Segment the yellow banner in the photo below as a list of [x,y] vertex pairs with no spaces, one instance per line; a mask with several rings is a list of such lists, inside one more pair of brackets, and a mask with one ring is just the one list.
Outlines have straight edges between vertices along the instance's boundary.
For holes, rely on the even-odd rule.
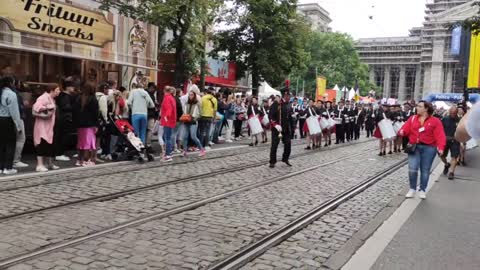
[[81,43],[101,47],[106,43],[116,40],[114,34],[115,29],[114,25],[107,21],[103,13],[91,11],[67,4],[49,0],[1,0],[0,18],[6,21],[12,30],[16,31],[23,32]]
[[467,84],[467,88],[480,88],[479,82],[480,78],[480,35],[473,35],[472,33],[471,40],[470,49],[469,62],[468,79]]
[[326,87],[327,81],[325,77],[319,76],[316,80],[316,101],[321,100],[323,100],[323,96],[325,95],[326,91]]

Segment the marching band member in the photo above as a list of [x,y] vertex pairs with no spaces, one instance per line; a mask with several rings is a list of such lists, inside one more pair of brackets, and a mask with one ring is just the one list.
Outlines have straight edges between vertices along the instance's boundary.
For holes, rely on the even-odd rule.
[[354,121],[354,140],[358,140],[360,137],[360,131],[364,124],[366,115],[364,108],[363,110],[363,105],[359,105],[356,114]]
[[335,124],[336,139],[336,143],[334,144],[344,143],[345,141],[345,127],[347,114],[344,105],[344,101],[340,100],[337,108],[335,111],[335,119],[336,125]]
[[[304,139],[306,136],[306,134],[303,128],[306,122],[306,117],[307,117],[305,113],[304,114],[306,106],[303,104],[301,105],[299,105],[299,113],[298,117],[299,127],[299,131],[301,139]],[[305,103],[305,98],[304,101]]]
[[[315,117],[317,117],[318,121],[320,121],[323,110],[323,102],[319,100],[316,105],[315,112]],[[321,148],[322,136],[322,132],[319,132],[321,133],[315,135],[315,148]]]
[[[322,113],[322,117],[323,117],[328,120],[329,119],[331,118],[334,112],[333,113],[332,102],[330,101],[326,101],[325,104],[325,108],[323,112]],[[331,145],[331,136],[333,129],[333,127],[330,128],[325,130],[323,134],[325,139],[325,147]]]
[[373,104],[368,104],[368,107],[365,112],[365,123],[366,137],[368,138],[371,136],[373,136],[373,132],[375,128],[375,112],[373,108]]
[[262,144],[267,143],[268,141],[267,134],[267,130],[270,129],[270,126],[263,123],[263,118],[266,116],[268,119],[269,104],[268,99],[264,99],[262,104],[261,107],[261,122],[263,127],[262,138]]
[[[392,106],[392,110],[390,114],[391,117],[390,118],[394,124],[398,122],[404,122],[405,120],[403,114],[401,110],[400,104],[396,104]],[[394,152],[397,153],[397,152],[400,153],[401,151],[402,146],[403,142],[403,137],[397,135],[393,143],[394,145]]]
[[[247,113],[248,119],[250,119],[254,117],[259,117],[261,114],[262,113],[258,105],[258,100],[256,97],[252,97],[250,106],[248,106]],[[257,146],[258,144],[258,135],[260,134],[251,134],[251,136],[252,142],[248,145],[251,146]]]
[[[411,104],[407,102],[408,103],[404,103],[402,115],[403,115],[403,118],[405,121],[410,118],[410,116],[414,115],[415,113],[416,112],[412,109],[412,105]],[[408,143],[408,138],[406,137],[402,137],[402,149],[405,149]]]
[[292,166],[289,161],[291,150],[290,125],[291,119],[291,109],[289,105],[290,95],[288,86],[287,88],[282,88],[281,92],[283,96],[281,99],[276,99],[270,108],[269,115],[269,119],[271,124],[272,130],[272,141],[270,155],[270,168],[274,168],[277,161],[277,153],[278,145],[281,139],[284,145],[284,150],[282,158],[282,162],[289,166]]
[[[302,129],[306,136],[307,148],[306,146],[305,150],[311,150],[315,145],[315,140],[314,136],[311,136],[308,127],[307,122],[305,121],[303,126]],[[313,100],[309,100],[309,102],[305,109],[303,110],[302,115],[305,116],[305,120],[306,119],[311,116],[314,116],[315,114],[315,109],[314,102]],[[310,143],[312,143],[312,147],[311,148]]]
[[291,137],[292,139],[295,138],[295,132],[298,122],[299,119],[298,118],[300,111],[300,107],[298,103],[298,99],[294,97],[293,102],[291,105],[292,116],[291,125]]
[[386,117],[386,109],[387,107],[385,103],[381,108],[377,108],[374,113],[375,117],[375,121],[376,127],[373,136],[379,140],[380,151],[379,156],[385,156],[386,154],[386,143],[383,139],[383,138],[382,134],[378,125],[379,122],[384,119],[384,114]]

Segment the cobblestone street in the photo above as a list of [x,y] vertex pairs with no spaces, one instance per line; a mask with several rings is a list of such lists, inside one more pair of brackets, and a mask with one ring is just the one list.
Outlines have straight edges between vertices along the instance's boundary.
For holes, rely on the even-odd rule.
[[[3,260],[87,236],[151,214],[168,213],[161,218],[150,220],[68,246],[12,266],[11,269],[204,269],[282,226],[318,205],[403,159],[404,155],[394,155],[383,158],[375,155],[375,142],[366,142],[314,152],[291,159],[294,167],[280,166],[272,170],[265,164],[247,169],[234,171],[235,167],[262,161],[268,157],[268,148],[248,153],[244,152],[216,160],[202,160],[165,167],[139,167],[133,172],[118,172],[110,176],[87,176],[83,179],[48,184],[2,192],[3,215],[16,211],[23,211],[36,207],[40,208],[67,200],[72,200],[139,186],[210,173],[226,168],[232,168],[232,172],[209,176],[141,191],[109,200],[80,203],[7,219],[0,222],[0,259]],[[246,269],[263,269],[320,267],[330,256],[340,249],[357,230],[375,216],[404,185],[406,178],[392,175],[322,218],[244,267]],[[197,208],[171,214],[167,212],[208,198],[214,198],[211,202]],[[293,154],[305,153],[303,145],[293,147]],[[243,191],[230,195],[226,193],[244,187]],[[308,168],[328,163],[314,169]],[[9,194],[9,199],[4,199],[4,194]],[[399,174],[405,176],[405,172],[401,170]],[[254,184],[261,184],[250,188]]]

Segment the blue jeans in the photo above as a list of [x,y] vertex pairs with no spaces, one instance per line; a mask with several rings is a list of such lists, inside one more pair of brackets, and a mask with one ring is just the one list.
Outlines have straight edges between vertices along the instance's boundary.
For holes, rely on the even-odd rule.
[[210,137],[212,122],[212,118],[202,118],[198,120],[199,130],[200,136],[200,140],[203,146],[208,146],[209,141]]
[[138,114],[134,114],[133,116],[132,114],[132,126],[134,127],[135,131],[135,135],[139,137],[143,143],[144,145],[146,142],[147,122],[147,115]]
[[174,148],[174,144],[173,143],[174,139],[173,135],[174,131],[174,128],[166,127],[164,127],[164,134],[166,146],[166,156],[171,156]]
[[418,170],[420,170],[420,191],[426,191],[428,184],[430,172],[434,159],[436,155],[436,147],[432,146],[418,144],[416,147],[415,153],[408,155],[409,169],[409,180],[411,189],[416,190],[417,184],[418,174]]
[[189,150],[188,149],[188,143],[189,135],[193,141],[197,146],[199,149],[203,150],[204,148],[201,143],[197,136],[197,132],[198,126],[197,124],[191,124],[189,125],[185,125],[185,131],[183,141],[183,146],[185,151]]

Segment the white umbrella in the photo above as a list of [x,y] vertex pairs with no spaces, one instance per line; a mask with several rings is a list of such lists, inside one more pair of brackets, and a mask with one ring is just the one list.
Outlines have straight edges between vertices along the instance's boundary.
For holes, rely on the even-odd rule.
[[352,88],[351,88],[348,94],[348,100],[352,100],[355,96],[355,90]]
[[333,89],[333,90],[338,91],[340,91],[340,89],[337,84],[336,84]]

